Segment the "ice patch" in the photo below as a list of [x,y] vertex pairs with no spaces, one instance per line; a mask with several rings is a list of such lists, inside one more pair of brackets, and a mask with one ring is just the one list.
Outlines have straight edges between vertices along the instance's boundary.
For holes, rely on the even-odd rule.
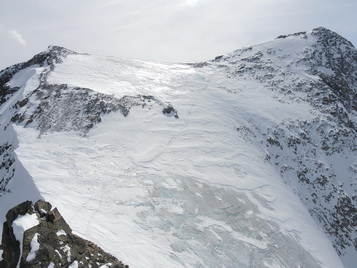
[[105,264],[99,267],[100,268],[109,268],[113,265],[110,263],[106,264]]
[[58,236],[62,236],[60,235],[66,236],[67,235],[65,231],[61,229],[62,230],[60,230],[55,234]]
[[62,255],[58,252],[60,251],[56,250],[54,251],[60,256],[58,257],[62,258]]
[[36,252],[39,250],[40,246],[39,241],[38,243],[38,238],[39,234],[37,232],[32,239],[31,242],[31,249],[27,257],[26,256],[26,261],[29,262],[36,258]]
[[40,211],[41,215],[46,215],[47,213],[47,211],[41,208]]
[[66,246],[61,247],[62,250],[67,253],[67,261],[69,262],[70,261],[71,253],[71,249],[68,245],[64,245]]
[[78,261],[74,261],[73,263],[68,266],[68,268],[78,268],[79,266]]
[[[223,231],[224,232],[228,233],[232,236],[239,241],[257,248],[260,249],[264,250],[268,248],[267,243],[264,241],[256,239],[243,235],[240,233],[235,231],[229,226],[223,222],[218,221],[211,218],[205,217],[199,217],[199,218],[202,222],[199,229],[203,230],[207,228],[210,228],[214,227],[214,229]],[[221,240],[221,237],[215,232],[211,230],[215,235],[216,236]]]

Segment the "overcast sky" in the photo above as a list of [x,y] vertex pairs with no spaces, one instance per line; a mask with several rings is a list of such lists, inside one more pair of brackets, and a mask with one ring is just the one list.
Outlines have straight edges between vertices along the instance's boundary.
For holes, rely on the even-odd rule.
[[272,39],[279,35],[308,30],[321,26],[328,28],[340,34],[357,46],[357,0],[161,0],[63,0],[59,1],[47,0],[0,0],[0,69],[29,59],[35,54],[44,50],[50,45],[60,45],[75,51],[99,55],[105,55],[146,60],[177,62],[192,62],[206,60],[242,47],[252,45]]

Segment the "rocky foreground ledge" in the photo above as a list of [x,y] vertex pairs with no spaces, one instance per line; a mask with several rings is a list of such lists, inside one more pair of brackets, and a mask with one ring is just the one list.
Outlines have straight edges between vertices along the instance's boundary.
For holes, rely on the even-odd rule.
[[74,268],[78,267],[125,268],[129,267],[111,255],[105,252],[99,247],[93,243],[73,234],[71,229],[59,212],[56,208],[52,209],[52,204],[39,199],[34,205],[31,201],[24,202],[9,210],[6,216],[6,221],[3,225],[2,244],[0,247],[0,267],[57,267],[70,267]]

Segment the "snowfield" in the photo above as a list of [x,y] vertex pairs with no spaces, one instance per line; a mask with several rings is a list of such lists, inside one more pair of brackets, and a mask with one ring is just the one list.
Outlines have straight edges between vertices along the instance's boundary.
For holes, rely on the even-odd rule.
[[[11,193],[0,196],[2,222],[6,212],[16,201],[43,198],[57,208],[77,235],[92,241],[131,267],[329,267],[333,268],[344,267],[326,235],[311,217],[306,207],[267,158],[267,150],[257,139],[258,129],[268,130],[272,126],[291,120],[312,120],[317,113],[307,101],[284,101],[260,82],[253,79],[228,79],[226,72],[215,63],[201,66],[144,62],[78,54],[68,56],[49,73],[46,81],[50,84],[65,84],[70,88],[85,88],[117,98],[125,96],[151,95],[163,103],[170,103],[177,110],[179,118],[164,115],[160,106],[132,107],[127,117],[118,111],[107,114],[84,136],[75,132],[48,132],[40,134],[34,125],[13,124],[19,143],[16,153],[19,161],[17,174],[10,184]],[[23,98],[38,87],[41,74],[50,66],[30,66],[13,77],[9,85],[19,87]],[[304,41],[292,43],[289,39],[260,45],[256,50],[274,45],[281,46],[285,54],[300,51],[307,45]],[[304,76],[304,67],[300,67],[298,75]],[[30,99],[29,107],[37,107]],[[292,59],[286,55],[287,65]],[[19,195],[19,191],[26,191],[26,195]]]

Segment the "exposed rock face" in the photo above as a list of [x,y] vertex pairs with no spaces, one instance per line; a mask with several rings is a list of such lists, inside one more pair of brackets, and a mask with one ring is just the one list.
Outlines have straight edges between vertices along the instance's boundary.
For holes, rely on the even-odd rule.
[[293,122],[285,122],[268,130],[265,138],[272,137],[277,144],[270,144],[265,142],[272,161],[283,177],[297,192],[313,216],[323,227],[330,236],[335,248],[340,255],[344,255],[349,247],[357,251],[357,205],[356,170],[357,126],[356,116],[357,106],[357,51],[350,42],[337,34],[325,28],[317,28],[312,31],[312,37],[316,38],[313,51],[305,51],[305,58],[300,62],[309,67],[309,74],[320,76],[320,81],[312,83],[306,79],[298,79],[296,87],[293,83],[288,88],[285,83],[280,83],[280,88],[291,89],[294,96],[302,87],[307,95],[306,99],[318,112],[314,118],[309,120]]
[[120,111],[126,117],[129,113],[130,109],[134,106],[151,109],[155,105],[167,106],[161,104],[155,97],[143,95],[131,96],[124,96],[120,99],[112,96],[96,92],[87,88],[69,88],[66,84],[58,85],[51,85],[44,83],[22,100],[17,103],[16,107],[18,111],[12,119],[13,122],[21,123],[25,126],[33,125],[39,129],[40,135],[46,132],[75,131],[84,136],[88,133],[93,126],[101,122],[103,114]]
[[1,115],[0,126],[0,138],[1,136],[0,145],[0,196],[7,191],[6,187],[9,181],[13,178],[15,170],[15,166],[16,158],[14,150],[17,146],[17,141],[16,134],[11,124],[11,118],[14,114],[15,110],[12,106],[7,103],[7,101],[19,88],[12,88],[5,86],[5,85],[12,76],[10,71],[8,72],[4,71],[0,73],[0,111]]
[[[121,268],[128,267],[111,255],[105,252],[95,244],[73,234],[71,229],[56,208],[52,209],[51,204],[42,200],[38,200],[34,205],[30,200],[20,204],[9,211],[6,216],[7,221],[4,224],[2,239],[3,260],[0,263],[0,267],[15,267],[20,263],[20,267],[68,267],[72,265],[75,267],[114,267]],[[14,222],[23,217],[28,216],[33,218],[37,218],[38,224],[28,229],[24,228],[23,239],[21,242],[16,239],[18,235],[14,226]],[[26,226],[27,222],[22,225]]]

